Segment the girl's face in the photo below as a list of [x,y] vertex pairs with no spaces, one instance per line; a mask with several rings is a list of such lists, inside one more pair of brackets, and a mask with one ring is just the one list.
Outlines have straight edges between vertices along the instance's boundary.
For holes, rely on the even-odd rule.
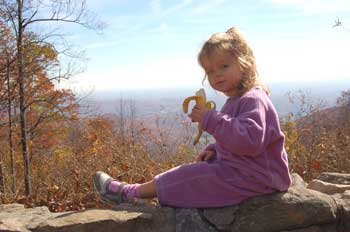
[[226,54],[222,55],[215,52],[208,57],[203,57],[202,62],[203,67],[208,77],[208,80],[212,88],[223,93],[228,96],[236,96],[238,86],[241,81],[242,77],[242,73],[239,65],[236,58],[230,54]]

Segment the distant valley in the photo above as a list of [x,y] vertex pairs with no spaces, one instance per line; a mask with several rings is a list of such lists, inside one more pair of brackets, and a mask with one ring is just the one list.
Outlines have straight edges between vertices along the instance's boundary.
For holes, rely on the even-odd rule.
[[[93,114],[119,114],[123,105],[123,111],[127,114],[128,110],[133,110],[134,116],[140,119],[152,117],[152,115],[175,115],[182,114],[181,108],[182,102],[186,97],[193,95],[199,87],[192,87],[177,89],[129,90],[120,90],[99,92],[95,92],[83,102],[91,107]],[[291,82],[277,83],[273,83],[268,85],[271,91],[271,98],[280,116],[282,117],[291,112],[298,113],[298,103],[292,104],[289,100],[288,93],[296,94],[300,90],[308,95],[311,101],[317,102],[322,101],[324,108],[335,106],[336,100],[340,95],[341,91],[350,89],[350,78],[346,80],[334,82],[309,82],[295,83]],[[221,107],[225,101],[226,97],[205,87],[208,99],[213,100],[217,103],[217,107]]]

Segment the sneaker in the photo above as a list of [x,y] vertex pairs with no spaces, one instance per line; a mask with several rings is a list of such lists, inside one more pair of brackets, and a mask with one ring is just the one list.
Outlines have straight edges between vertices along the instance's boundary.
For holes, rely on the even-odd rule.
[[101,171],[97,171],[99,172],[96,172],[93,178],[94,187],[95,191],[100,197],[101,201],[108,204],[115,205],[126,202],[126,197],[123,191],[123,188],[126,183],[121,183],[120,188],[118,192],[114,192],[110,191],[108,187],[111,182],[116,180],[112,178],[112,177],[105,173]]

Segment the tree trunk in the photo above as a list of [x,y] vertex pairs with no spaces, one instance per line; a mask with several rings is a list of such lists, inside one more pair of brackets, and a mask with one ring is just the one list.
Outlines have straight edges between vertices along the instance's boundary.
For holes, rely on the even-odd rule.
[[24,85],[24,78],[23,55],[23,46],[22,42],[23,42],[22,38],[23,34],[22,8],[22,0],[17,0],[18,10],[18,24],[17,47],[18,71],[19,96],[20,112],[20,119],[21,141],[22,151],[24,163],[24,171],[25,189],[25,193],[27,197],[31,194],[30,171],[30,167],[29,163],[27,143],[26,126],[26,117]]
[[0,194],[1,192],[5,194],[6,187],[5,186],[4,171],[3,162],[4,158],[3,157],[3,153],[0,153]]
[[3,159],[1,153],[0,156],[0,194],[1,192],[5,194],[5,188],[6,190],[5,185],[4,175],[3,166],[3,161],[2,161]]
[[14,162],[14,153],[13,140],[12,131],[13,133],[12,126],[12,98],[11,93],[10,74],[10,66],[9,53],[7,56],[7,63],[6,76],[7,80],[8,96],[8,116],[9,130],[8,137],[9,147],[10,161],[11,159],[10,167],[10,171],[12,179],[12,192],[15,193],[16,191],[15,173]]

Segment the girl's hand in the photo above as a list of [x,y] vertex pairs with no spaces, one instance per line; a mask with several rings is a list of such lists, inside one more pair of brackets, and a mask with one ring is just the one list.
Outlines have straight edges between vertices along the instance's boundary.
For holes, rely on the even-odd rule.
[[203,106],[199,105],[196,104],[192,110],[191,114],[189,116],[192,120],[192,122],[195,122],[202,123],[203,118],[205,114],[208,110]]
[[215,156],[215,152],[210,150],[206,151],[205,151],[199,154],[196,158],[196,162],[206,161],[211,159]]

